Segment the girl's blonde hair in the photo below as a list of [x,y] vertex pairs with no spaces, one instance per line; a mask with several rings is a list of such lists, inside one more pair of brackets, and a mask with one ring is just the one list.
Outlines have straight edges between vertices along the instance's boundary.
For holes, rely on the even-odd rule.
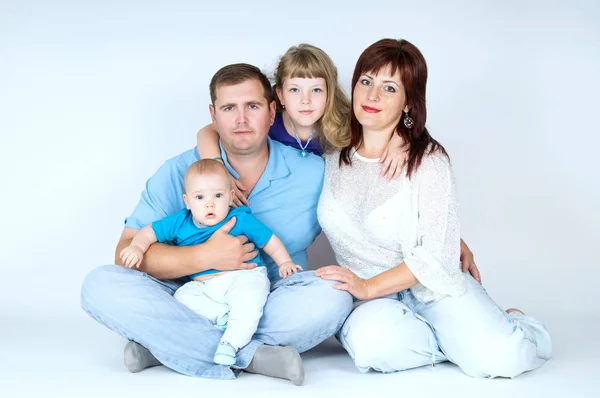
[[[350,142],[349,115],[350,117],[350,102],[340,85],[338,81],[337,69],[328,55],[322,50],[309,44],[302,44],[290,47],[280,60],[275,72],[275,86],[282,89],[285,78],[324,78],[327,88],[327,98],[325,110],[323,115],[316,124],[316,130],[319,134],[321,145],[324,151],[347,146]],[[275,95],[278,110],[282,109],[279,98]]]

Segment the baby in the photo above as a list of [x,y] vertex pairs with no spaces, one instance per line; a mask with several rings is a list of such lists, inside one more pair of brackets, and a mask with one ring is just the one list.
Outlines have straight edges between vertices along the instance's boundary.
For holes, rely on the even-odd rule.
[[[129,246],[123,249],[120,254],[121,260],[126,267],[138,267],[150,245],[158,241],[180,246],[194,245],[206,242],[212,234],[231,218],[236,216],[236,224],[229,233],[234,236],[244,235],[272,258],[279,268],[279,275],[284,278],[303,268],[294,263],[280,239],[268,228],[252,215],[250,209],[245,206],[231,208],[234,192],[231,186],[229,173],[220,161],[204,158],[192,164],[185,173],[183,197],[186,209],[145,226],[136,235]],[[207,318],[217,327],[225,331],[215,352],[214,363],[233,366],[238,350],[250,342],[257,328],[270,288],[270,282],[259,254],[251,262],[258,264],[256,269],[229,271],[208,270],[188,276],[191,280],[176,291],[174,298],[198,314]]]

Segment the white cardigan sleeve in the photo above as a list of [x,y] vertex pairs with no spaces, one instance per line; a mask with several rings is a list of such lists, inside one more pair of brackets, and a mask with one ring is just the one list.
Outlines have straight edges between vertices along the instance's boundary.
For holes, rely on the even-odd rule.
[[420,166],[413,175],[416,192],[416,206],[418,210],[418,216],[415,246],[406,251],[405,263],[421,284],[428,289],[438,294],[457,296],[464,292],[464,277],[460,269],[460,233],[458,213],[458,202],[453,174],[448,159],[442,154],[436,153],[424,156]]

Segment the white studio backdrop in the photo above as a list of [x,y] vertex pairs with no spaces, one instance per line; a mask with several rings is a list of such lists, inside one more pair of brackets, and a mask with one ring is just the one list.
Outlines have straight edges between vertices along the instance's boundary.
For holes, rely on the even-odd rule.
[[[291,45],[307,42],[323,48],[339,67],[340,80],[348,93],[354,64],[363,49],[382,37],[405,38],[420,48],[428,62],[428,126],[432,135],[445,145],[453,161],[461,203],[462,235],[475,253],[487,289],[502,306],[518,306],[538,314],[568,313],[598,317],[600,311],[598,251],[600,199],[597,110],[600,87],[600,3],[592,1],[459,1],[299,2],[97,1],[1,1],[0,8],[0,151],[2,228],[0,233],[2,276],[6,282],[0,292],[0,311],[17,316],[79,312],[79,290],[82,279],[94,266],[111,262],[124,219],[133,209],[148,177],[167,159],[195,145],[195,131],[210,121],[208,83],[218,68],[233,62],[253,63],[271,74],[278,59]],[[335,261],[323,240],[311,249],[311,268]]]

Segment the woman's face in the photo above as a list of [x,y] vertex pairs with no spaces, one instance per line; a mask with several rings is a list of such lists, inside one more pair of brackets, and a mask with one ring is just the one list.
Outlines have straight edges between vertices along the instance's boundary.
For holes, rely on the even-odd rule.
[[405,90],[402,84],[399,71],[392,75],[390,65],[388,65],[379,70],[378,74],[367,72],[361,75],[353,90],[353,109],[357,119],[362,126],[367,129],[377,131],[389,131],[395,128],[399,122],[403,111],[408,112],[408,107],[406,104]]

